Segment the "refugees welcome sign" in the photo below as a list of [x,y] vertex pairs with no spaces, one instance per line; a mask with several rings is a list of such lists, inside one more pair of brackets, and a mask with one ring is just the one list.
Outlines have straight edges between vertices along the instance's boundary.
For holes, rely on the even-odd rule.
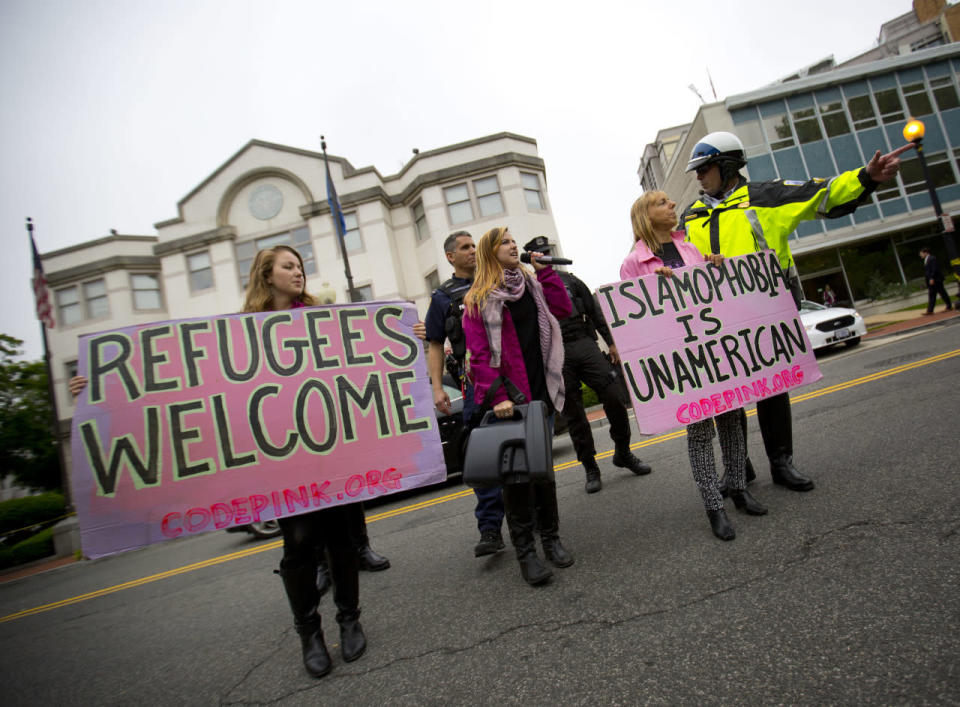
[[89,379],[73,417],[73,483],[85,555],[96,557],[186,535],[297,514],[442,481],[445,468],[420,341],[411,334],[417,311],[407,303],[369,303],[201,318],[147,324],[81,337],[78,371]]
[[652,275],[603,286],[598,291],[600,303],[620,354],[639,429],[644,433],[662,432],[734,409],[815,381],[822,377],[775,252],[766,251],[723,260],[721,266],[706,264],[677,269],[672,277]]

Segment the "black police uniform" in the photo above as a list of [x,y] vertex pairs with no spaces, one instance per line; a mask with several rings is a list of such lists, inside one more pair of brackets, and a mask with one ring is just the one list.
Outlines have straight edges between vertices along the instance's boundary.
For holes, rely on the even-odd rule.
[[[473,413],[477,406],[473,394],[473,388],[463,380],[463,367],[465,355],[465,341],[461,322],[463,307],[463,300],[473,281],[454,276],[443,283],[433,292],[425,321],[426,340],[442,344],[449,339],[453,353],[447,360],[447,370],[461,384],[463,392],[463,415],[465,427],[469,428]],[[486,489],[473,489],[477,500],[475,514],[482,541],[492,532],[497,538],[496,542],[488,540],[487,545],[503,546],[500,536],[505,510],[500,486]],[[481,554],[487,554],[482,548],[477,551]]]
[[[565,271],[557,271],[570,297],[573,310],[570,316],[559,321],[563,339],[565,356],[563,370],[565,393],[565,402],[562,414],[568,424],[568,430],[578,458],[584,466],[587,473],[587,491],[592,493],[601,489],[599,471],[595,460],[596,450],[591,428],[584,409],[581,391],[581,381],[597,393],[610,425],[610,433],[615,445],[614,465],[627,468],[636,474],[647,474],[651,469],[630,452],[631,429],[627,410],[629,403],[627,391],[619,371],[600,350],[597,343],[598,331],[608,346],[613,345],[613,339],[597,303],[586,284],[574,275]],[[548,252],[550,247],[546,237],[538,236],[523,246],[526,251]]]

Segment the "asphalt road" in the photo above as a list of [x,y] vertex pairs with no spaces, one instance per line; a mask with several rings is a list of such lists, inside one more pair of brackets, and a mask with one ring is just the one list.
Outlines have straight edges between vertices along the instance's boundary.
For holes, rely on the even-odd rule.
[[[771,509],[767,517],[749,517],[728,509],[738,538],[726,544],[713,538],[689,471],[683,434],[633,439],[646,444],[636,453],[655,467],[653,475],[637,478],[602,459],[604,491],[587,497],[567,438],[556,445],[562,536],[578,561],[543,588],[528,588],[509,549],[489,558],[472,557],[476,536],[471,497],[462,486],[450,485],[367,509],[373,546],[393,561],[390,571],[361,575],[363,622],[370,643],[366,656],[348,666],[339,658],[331,599],[322,604],[336,668],[319,682],[306,676],[279,579],[270,571],[279,563],[279,544],[226,533],[208,534],[94,562],[81,563],[0,585],[0,694],[4,705],[331,704],[960,704],[960,509],[957,502],[960,411],[960,325],[947,324],[830,353],[820,358],[824,379],[793,394],[796,461],[817,483],[816,491],[800,494],[773,486],[763,462],[752,493]],[[763,458],[755,417],[750,418],[752,458]],[[599,448],[610,451],[611,443],[605,429],[596,430]]]

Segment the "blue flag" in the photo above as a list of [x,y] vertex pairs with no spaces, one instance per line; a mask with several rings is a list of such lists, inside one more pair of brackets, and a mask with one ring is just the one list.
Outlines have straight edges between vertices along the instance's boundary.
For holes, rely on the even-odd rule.
[[343,212],[335,188],[330,172],[326,155],[324,152],[324,159],[326,171],[327,198],[331,209],[331,214],[333,218],[338,236],[342,242],[344,239],[346,230]]

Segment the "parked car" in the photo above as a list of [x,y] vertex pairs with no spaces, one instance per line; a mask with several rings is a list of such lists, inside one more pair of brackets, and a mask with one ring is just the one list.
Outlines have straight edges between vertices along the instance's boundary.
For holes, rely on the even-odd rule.
[[807,300],[802,300],[800,307],[800,317],[814,350],[822,349],[840,343],[844,343],[849,347],[856,346],[866,332],[865,322],[859,313],[852,309],[840,307],[829,307]]

